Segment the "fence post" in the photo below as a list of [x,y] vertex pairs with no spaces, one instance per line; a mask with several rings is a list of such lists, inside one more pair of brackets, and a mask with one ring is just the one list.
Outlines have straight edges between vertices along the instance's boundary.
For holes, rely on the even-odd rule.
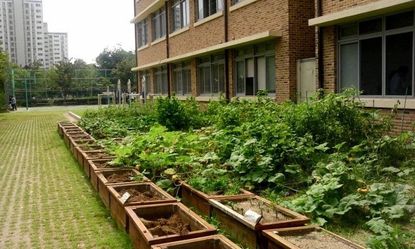
[[25,79],[25,92],[26,106],[26,110],[28,110],[28,92],[27,83],[27,79]]
[[15,94],[15,78],[14,69],[11,69],[12,83],[12,94],[15,98],[16,97]]

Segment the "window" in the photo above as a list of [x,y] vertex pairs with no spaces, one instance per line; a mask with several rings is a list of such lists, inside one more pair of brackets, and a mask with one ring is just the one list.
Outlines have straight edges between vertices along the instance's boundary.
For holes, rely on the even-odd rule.
[[168,93],[168,87],[167,72],[167,68],[164,66],[157,69],[156,70],[154,74],[154,94],[167,95]]
[[363,95],[376,96],[413,96],[414,86],[413,74],[414,46],[414,11],[409,11],[366,21],[355,24],[349,24],[339,28],[339,82],[340,80],[339,90],[352,87],[358,89]]
[[276,89],[275,82],[275,42],[269,42],[243,48],[236,51],[236,57],[235,59],[236,63],[235,70],[236,94],[241,96],[253,96],[257,94],[259,90],[265,90],[271,94],[275,94]]
[[180,29],[189,25],[190,22],[189,17],[189,4],[188,0],[177,0],[173,2],[172,11],[172,19],[173,17],[172,23],[172,27],[173,31],[179,30]]
[[217,55],[209,56],[202,58],[198,59],[198,70],[197,75],[200,94],[205,95],[216,95],[224,92],[225,88],[224,63],[224,54],[219,54]]
[[147,23],[145,18],[144,20],[143,20],[137,24],[138,36],[138,47],[142,47],[146,45],[147,43]]
[[197,1],[198,13],[198,18],[199,20],[205,18],[218,12],[222,10],[223,10],[223,0],[195,0]]
[[190,63],[180,63],[173,66],[173,91],[179,96],[187,95],[191,95],[192,91],[191,90],[191,76]]
[[165,36],[166,32],[166,13],[164,7],[153,13],[152,22],[152,39],[153,41],[161,38]]

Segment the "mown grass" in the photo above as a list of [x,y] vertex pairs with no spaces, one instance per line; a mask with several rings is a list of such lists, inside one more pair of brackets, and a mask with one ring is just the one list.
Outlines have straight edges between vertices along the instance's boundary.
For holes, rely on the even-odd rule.
[[116,227],[108,212],[103,205],[59,136],[56,131],[56,122],[64,119],[63,114],[68,108],[47,108],[35,111],[0,114],[0,188],[3,192],[0,196],[0,248],[131,248],[131,243],[126,233]]

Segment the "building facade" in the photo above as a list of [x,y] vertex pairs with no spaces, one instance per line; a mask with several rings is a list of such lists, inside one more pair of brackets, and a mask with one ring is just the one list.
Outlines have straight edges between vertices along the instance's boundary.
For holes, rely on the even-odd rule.
[[313,1],[305,0],[291,1],[285,0],[154,0],[135,0],[135,17],[133,21],[136,26],[137,65],[133,70],[139,72],[139,88],[152,95],[163,95],[174,94],[180,97],[195,96],[197,100],[208,100],[217,98],[222,94],[228,97],[247,97],[254,96],[262,89],[278,101],[293,100],[297,98],[298,60],[315,57],[315,28],[308,25],[308,20],[314,17],[315,6]]
[[340,92],[345,88],[353,87],[361,91],[361,98],[368,107],[373,107],[388,112],[395,107],[402,110],[395,121],[395,127],[413,130],[412,124],[415,119],[415,110],[414,63],[415,1],[411,0],[316,0],[316,17],[310,20],[309,25],[317,27],[319,35],[316,50],[316,56],[319,60],[319,86],[330,92]]
[[67,33],[47,32],[45,35],[45,67],[48,68],[68,58],[68,37]]
[[[8,54],[11,61],[12,62],[22,66],[30,65],[36,62],[38,62],[46,68],[50,66],[48,62],[48,56],[46,52],[47,48],[46,43],[49,39],[49,35],[47,27],[43,21],[43,11],[42,0],[0,0],[0,48]],[[67,46],[67,40],[66,43],[61,46]]]

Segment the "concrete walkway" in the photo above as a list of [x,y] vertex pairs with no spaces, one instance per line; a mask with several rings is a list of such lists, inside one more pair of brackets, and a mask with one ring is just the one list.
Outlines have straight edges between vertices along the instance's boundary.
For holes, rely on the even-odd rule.
[[0,115],[0,248],[14,249],[23,248],[131,248],[128,236],[115,226],[109,214],[93,190],[74,160],[56,131],[56,122],[64,119],[64,109],[55,108],[26,112],[17,112]]

